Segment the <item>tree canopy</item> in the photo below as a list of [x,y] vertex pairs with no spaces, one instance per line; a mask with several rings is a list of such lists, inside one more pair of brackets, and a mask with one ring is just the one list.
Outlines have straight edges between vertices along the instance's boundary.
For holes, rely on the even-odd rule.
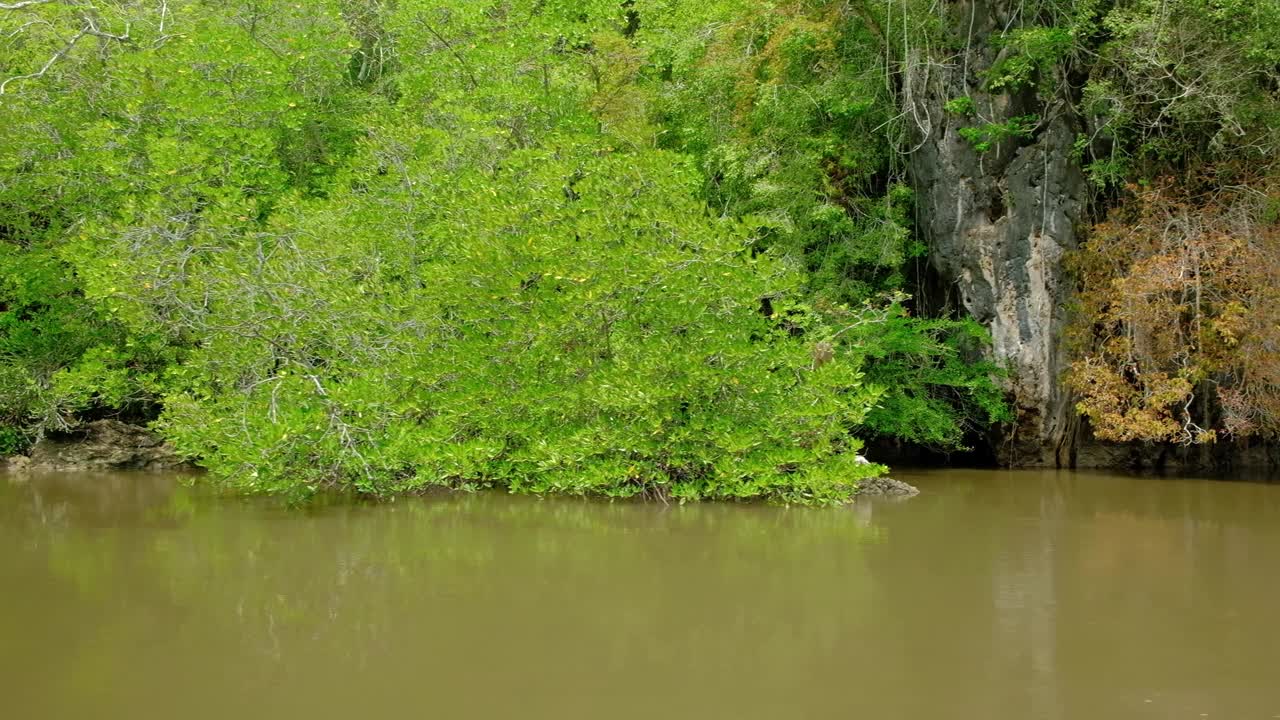
[[[1008,414],[984,329],[970,318],[917,316],[914,300],[927,250],[914,229],[913,193],[905,173],[903,78],[908,63],[953,54],[960,4],[815,0],[229,0],[28,0],[0,3],[0,453],[17,452],[40,437],[104,415],[149,423],[220,479],[244,490],[304,494],[332,487],[378,496],[443,486],[676,498],[753,498],[802,503],[838,503],[881,468],[858,460],[863,441],[880,438],[951,451]],[[1280,9],[1246,0],[1077,0],[1024,3],[998,42],[998,62],[979,80],[992,92],[1038,95],[1080,129],[1075,158],[1095,185],[1092,237],[1074,262],[1081,288],[1071,382],[1101,437],[1188,442],[1279,429],[1272,349],[1277,142],[1280,125]],[[1044,123],[1035,115],[984,125],[961,132],[977,153],[1001,139],[1032,137]],[[959,96],[946,109],[966,117],[976,111]]]
[[972,324],[910,317],[903,270],[919,252],[906,225],[911,193],[897,180],[891,105],[876,41],[854,11],[829,3],[520,0],[128,1],[51,0],[1,6],[6,38],[0,46],[0,416],[5,450],[103,414],[151,422],[185,452],[242,490],[307,494],[326,487],[384,496],[434,485],[680,498],[756,498],[809,503],[839,502],[882,468],[859,461],[860,438],[885,435],[956,448],[968,427],[1002,412],[992,366],[974,360],[984,335]]

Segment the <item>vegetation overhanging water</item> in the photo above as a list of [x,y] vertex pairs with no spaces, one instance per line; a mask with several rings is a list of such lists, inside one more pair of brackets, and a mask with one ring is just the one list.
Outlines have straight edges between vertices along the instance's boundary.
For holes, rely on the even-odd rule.
[[[885,469],[861,461],[864,442],[952,451],[989,442],[993,453],[1019,440],[1073,463],[1075,440],[1214,445],[1280,429],[1276,354],[1280,9],[1244,0],[267,0],[0,4],[0,455],[106,417],[149,424],[216,478],[243,491],[304,496],[330,487],[385,497],[433,487],[837,505]],[[1041,210],[1028,238],[1004,238],[998,265],[958,273],[940,249],[964,241],[962,252],[992,264],[985,241]],[[938,183],[975,188],[953,231],[936,227]],[[1043,177],[1001,174],[1043,154]]]

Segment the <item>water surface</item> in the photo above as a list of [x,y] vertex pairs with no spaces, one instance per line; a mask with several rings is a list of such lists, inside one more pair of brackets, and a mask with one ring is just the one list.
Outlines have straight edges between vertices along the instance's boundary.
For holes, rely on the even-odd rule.
[[219,498],[161,474],[0,475],[0,705],[6,718],[297,718],[384,717],[495,718],[976,718],[986,719],[1280,718],[1280,485],[1122,477],[1083,473],[947,471],[903,476],[926,491],[908,502],[868,502],[833,511],[705,504],[685,507],[477,494],[418,499],[385,505],[286,510],[268,502]]

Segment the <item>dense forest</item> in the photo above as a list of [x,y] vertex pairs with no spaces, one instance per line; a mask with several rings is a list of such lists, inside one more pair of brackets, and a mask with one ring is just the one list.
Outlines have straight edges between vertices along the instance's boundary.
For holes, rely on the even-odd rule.
[[1280,432],[1280,2],[1255,0],[426,0],[25,0],[0,3],[0,456],[102,417],[149,425],[218,479],[239,490],[300,496],[331,488],[382,497],[435,486],[679,499],[752,498],[809,505],[842,502],[886,468],[861,459],[864,443],[945,453],[984,447],[1002,462],[1075,465],[1088,442],[1219,448]]

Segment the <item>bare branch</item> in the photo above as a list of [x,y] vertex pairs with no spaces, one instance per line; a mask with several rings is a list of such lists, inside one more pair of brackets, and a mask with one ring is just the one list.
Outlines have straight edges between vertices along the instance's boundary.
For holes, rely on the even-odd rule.
[[13,38],[26,29],[34,25],[40,24],[52,26],[49,22],[43,19],[38,18],[24,23],[6,35],[5,38]]
[[130,25],[126,23],[124,33],[119,35],[100,30],[94,17],[90,13],[83,16],[89,34],[101,38],[114,40],[122,42],[126,42],[130,40]]
[[118,35],[99,30],[95,27],[89,29],[87,34],[100,38],[113,40],[121,42],[126,42],[130,40],[130,26],[126,24],[125,30],[123,34]]
[[87,24],[61,49],[53,54],[40,69],[40,70],[34,73],[12,77],[0,83],[0,95],[4,94],[9,84],[15,81],[39,78],[45,75],[52,66],[74,48],[74,47],[83,37],[91,32],[91,28]]
[[25,1],[14,3],[0,3],[0,10],[17,10],[33,6],[51,3],[54,2],[59,2],[62,0],[23,0]]
[[[37,72],[11,77],[0,83],[0,95],[5,94],[8,86],[15,81],[36,79],[44,76],[59,60],[64,58],[86,35],[118,42],[127,42],[131,40],[131,26],[127,23],[122,34],[111,33],[100,29],[94,16],[89,13],[83,13],[82,18],[84,26],[60,49],[51,56]],[[0,4],[0,9],[13,10],[54,2],[58,2],[62,0],[25,0],[15,4]],[[16,34],[30,25],[39,23],[48,24],[46,21],[37,19],[25,23],[10,35]]]

